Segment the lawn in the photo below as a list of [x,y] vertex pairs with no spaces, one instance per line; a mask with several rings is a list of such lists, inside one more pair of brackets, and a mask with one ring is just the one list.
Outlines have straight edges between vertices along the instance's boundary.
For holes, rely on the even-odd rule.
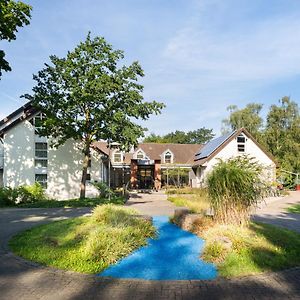
[[[224,277],[232,277],[248,275],[260,273],[267,271],[275,271],[300,265],[300,234],[282,228],[260,223],[250,223],[249,227],[239,227],[231,225],[214,225],[207,228],[198,230],[198,235],[206,240],[205,246],[202,258],[207,261],[216,263],[220,275]],[[197,232],[196,226],[195,231]]]
[[147,238],[156,236],[155,229],[151,223],[145,220],[135,217],[136,211],[109,204],[101,206],[95,208],[91,217],[81,217],[55,222],[45,225],[39,226],[16,235],[8,244],[14,253],[29,260],[37,262],[44,265],[51,266],[61,269],[93,274],[98,273],[128,254],[147,243]]
[[202,213],[206,211],[209,207],[209,201],[207,193],[207,191],[203,189],[197,189],[186,188],[182,189],[176,189],[168,191],[168,200],[172,202],[177,206],[181,206],[189,208],[192,212],[197,213]]
[[292,205],[293,206],[287,208],[287,211],[291,213],[300,213],[300,204],[296,204]]
[[16,205],[15,207],[28,208],[61,208],[59,207],[66,208],[87,207],[94,207],[98,205],[107,204],[109,203],[121,205],[125,203],[125,198],[123,197],[115,197],[110,200],[107,198],[89,198],[81,199],[59,200],[61,201],[55,200],[43,200],[30,203]]

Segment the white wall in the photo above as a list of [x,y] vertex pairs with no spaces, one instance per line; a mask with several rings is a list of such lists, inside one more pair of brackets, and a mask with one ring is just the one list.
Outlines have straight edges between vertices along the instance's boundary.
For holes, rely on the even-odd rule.
[[246,155],[250,157],[254,157],[257,162],[263,167],[263,172],[264,180],[271,182],[276,180],[276,165],[250,138],[246,137],[246,141],[245,152],[238,152],[237,147],[237,142],[235,138],[229,143],[218,153],[211,159],[207,162],[203,164],[203,166],[197,168],[197,186],[200,187],[203,185],[205,185],[207,176],[212,170],[216,164],[218,164],[220,158],[224,161],[237,156]]
[[[3,180],[4,186],[16,187],[20,185],[30,185],[35,183],[35,173],[47,173],[48,179],[48,185],[46,192],[49,197],[57,199],[61,199],[78,198],[80,191],[80,184],[82,172],[82,165],[83,155],[80,149],[80,143],[70,140],[63,145],[56,149],[51,148],[48,141],[48,165],[47,169],[37,171],[34,166],[35,152],[35,141],[44,141],[35,134],[34,126],[28,121],[24,121],[8,130],[3,139],[4,143],[4,159]],[[92,160],[91,167],[89,171],[91,175],[91,181],[101,181],[104,171],[102,167],[101,155],[92,149]],[[98,192],[91,184],[87,184],[86,197],[96,196]]]
[[4,168],[3,181],[5,186],[16,187],[20,185],[29,185],[35,183],[34,156],[34,150],[35,142],[34,137],[35,135],[33,126],[31,125],[29,121],[23,121],[10,129],[4,136],[3,140],[4,142]]
[[[47,194],[51,197],[57,199],[63,199],[78,198],[80,193],[80,186],[82,171],[83,154],[81,151],[81,144],[72,140],[68,140],[65,144],[56,149],[49,147],[48,154],[48,181]],[[91,181],[100,181],[101,177],[101,155],[92,149],[92,159],[90,171],[91,177]],[[97,190],[92,185],[88,184],[87,187],[86,196],[92,197],[97,195]]]

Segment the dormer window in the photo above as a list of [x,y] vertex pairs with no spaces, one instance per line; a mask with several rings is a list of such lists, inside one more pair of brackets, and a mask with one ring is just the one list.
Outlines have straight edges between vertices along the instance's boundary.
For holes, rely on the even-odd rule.
[[144,159],[144,152],[140,151],[138,151],[136,157],[139,161],[140,160]]
[[114,162],[117,163],[121,163],[122,161],[122,154],[119,150],[118,152],[115,152],[114,155]]
[[173,157],[172,153],[169,151],[167,151],[164,155],[164,162],[167,163],[172,163]]
[[238,152],[242,152],[241,153],[245,152],[245,147],[246,139],[244,135],[240,134],[241,135],[237,136],[237,148]]

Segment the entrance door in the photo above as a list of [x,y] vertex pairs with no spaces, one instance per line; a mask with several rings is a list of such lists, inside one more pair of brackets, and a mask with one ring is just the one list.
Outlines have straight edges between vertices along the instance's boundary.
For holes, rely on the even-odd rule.
[[138,187],[141,189],[149,189],[153,188],[154,182],[154,167],[152,166],[139,166],[138,171]]

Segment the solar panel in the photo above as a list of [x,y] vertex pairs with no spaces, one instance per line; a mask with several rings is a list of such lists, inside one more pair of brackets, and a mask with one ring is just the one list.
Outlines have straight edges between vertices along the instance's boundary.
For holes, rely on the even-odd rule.
[[195,160],[198,160],[203,159],[209,156],[219,147],[231,136],[236,132],[234,131],[229,133],[214,139],[209,142],[201,149],[199,153],[196,153],[196,154]]

